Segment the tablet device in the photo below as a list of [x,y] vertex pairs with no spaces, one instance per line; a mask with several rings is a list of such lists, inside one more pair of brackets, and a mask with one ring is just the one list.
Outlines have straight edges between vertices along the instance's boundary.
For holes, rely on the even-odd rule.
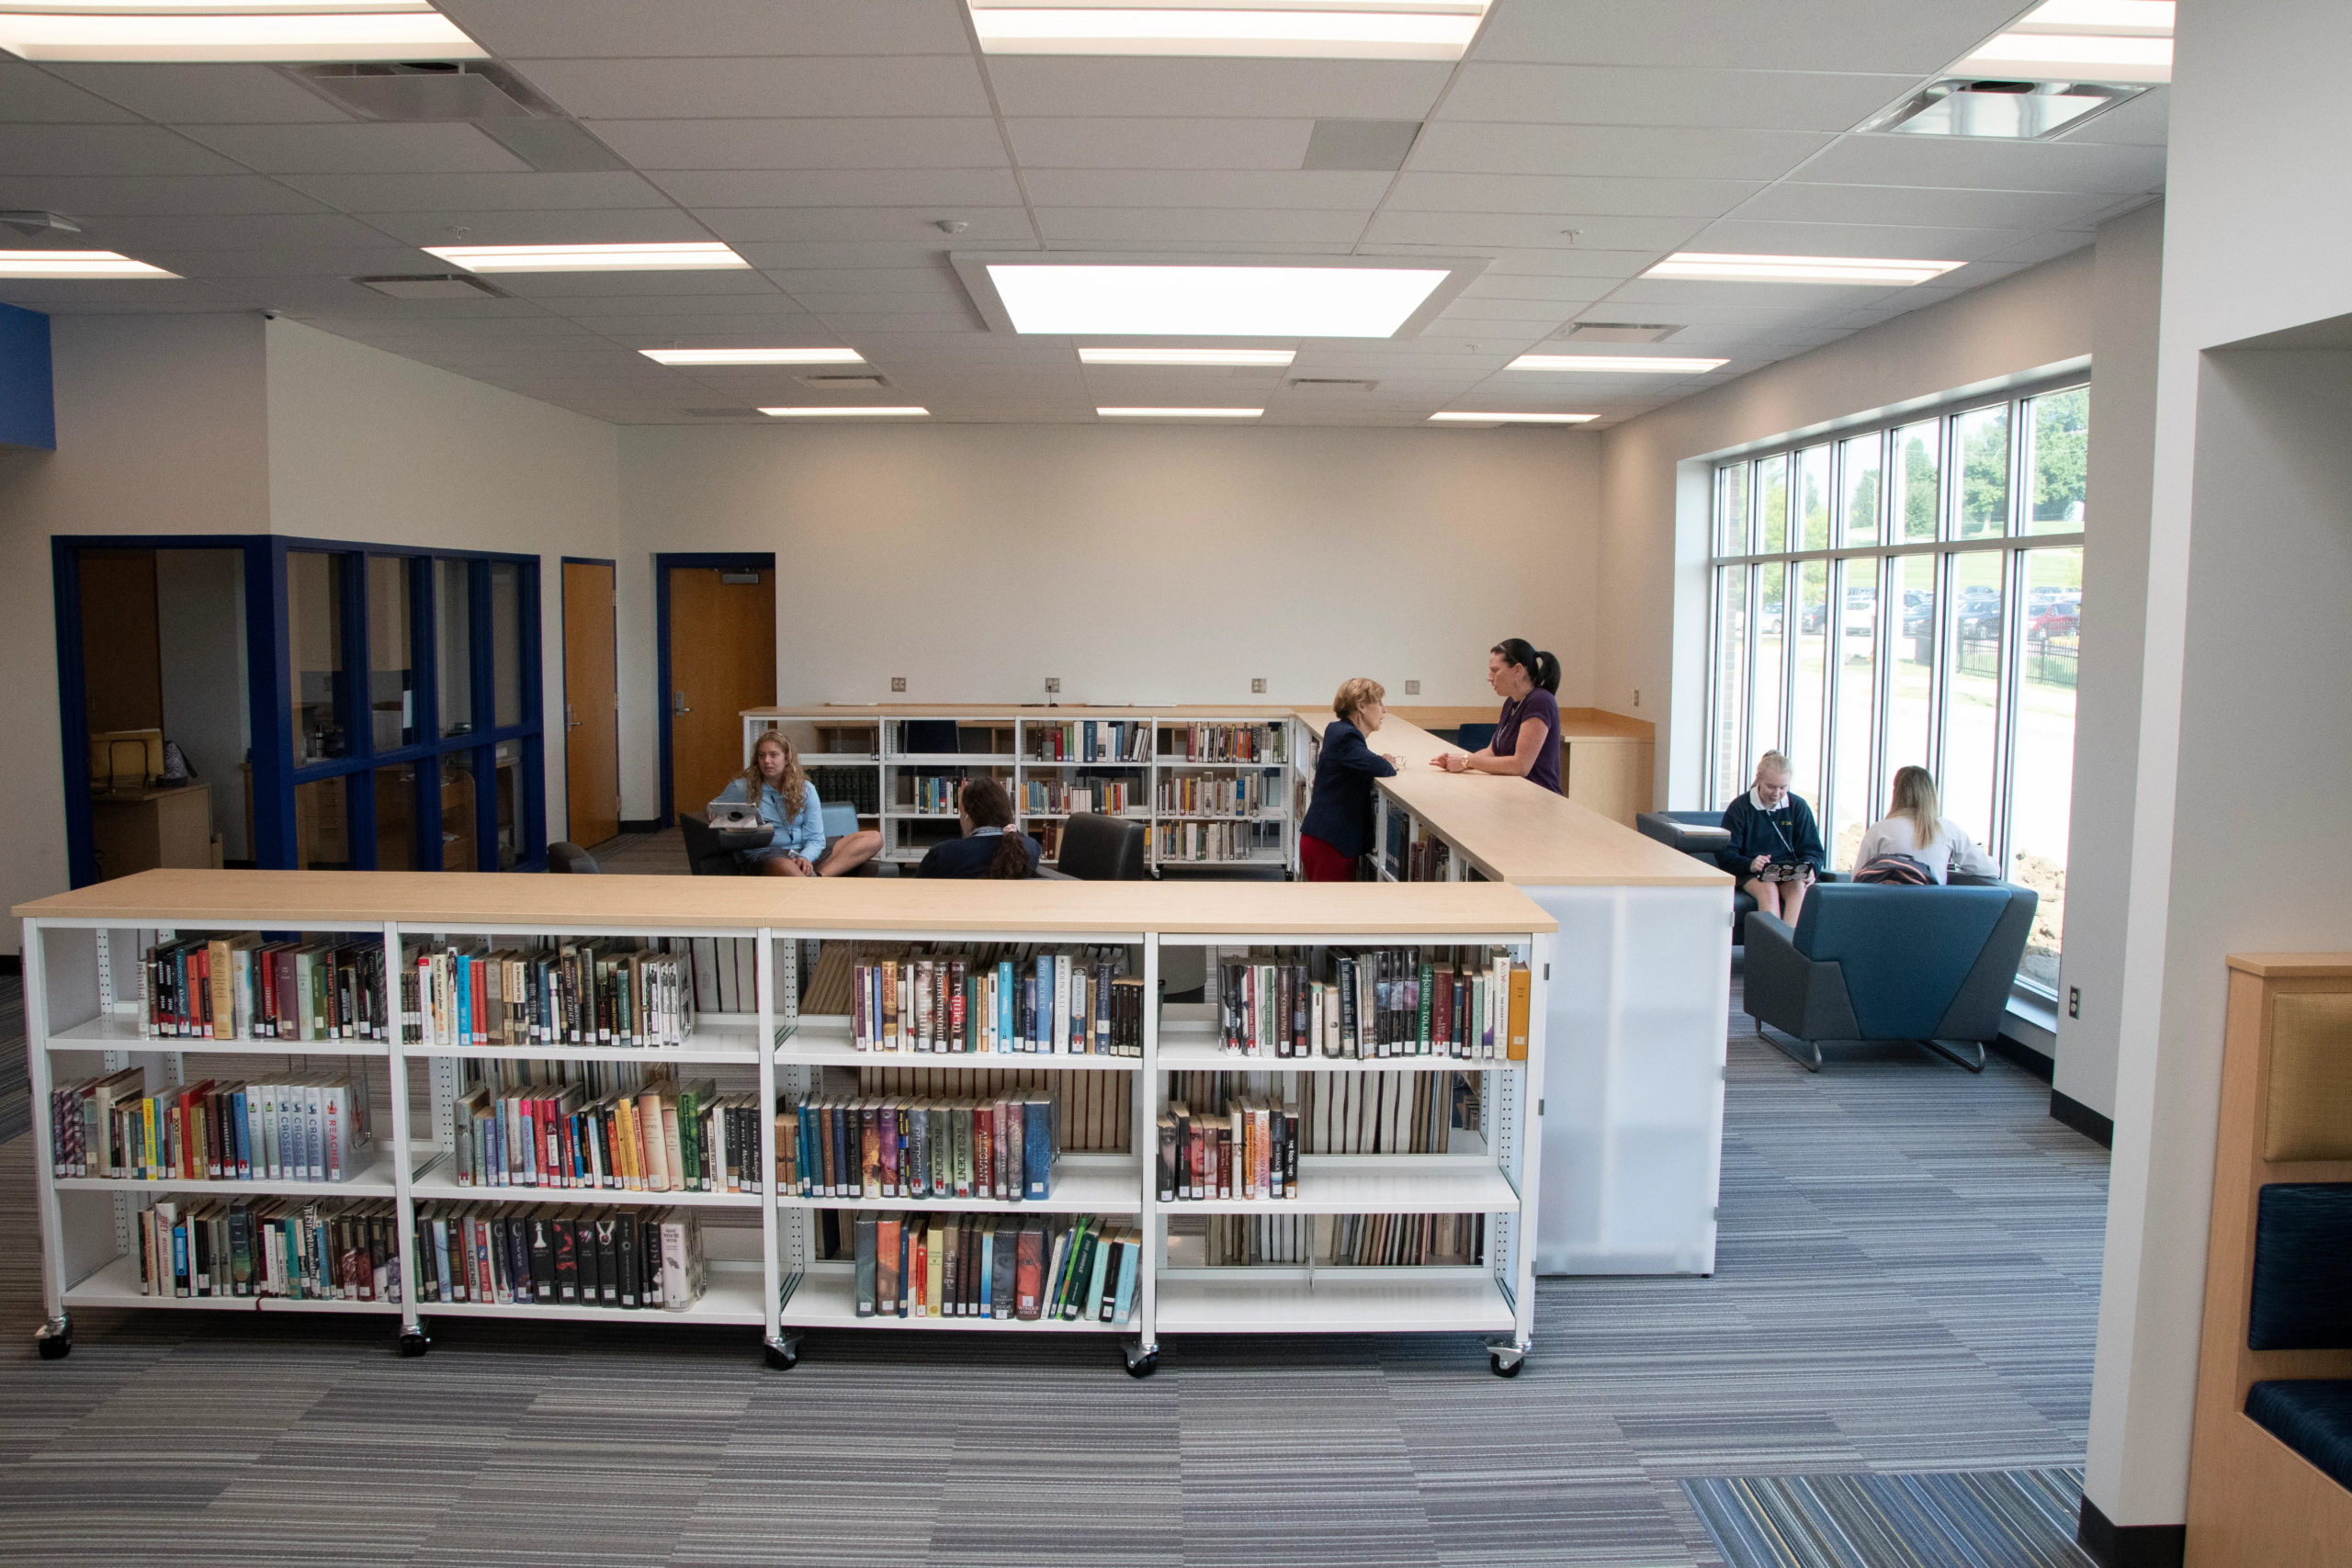
[[740,830],[763,827],[755,807],[747,802],[723,799],[711,802],[707,808],[708,825],[715,830]]

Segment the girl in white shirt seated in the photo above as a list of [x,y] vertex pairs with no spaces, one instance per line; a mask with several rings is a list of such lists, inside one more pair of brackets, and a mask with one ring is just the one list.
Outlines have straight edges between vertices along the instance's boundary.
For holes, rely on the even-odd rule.
[[1948,882],[1951,872],[1997,879],[1999,868],[1964,830],[1939,814],[1939,794],[1933,778],[1924,768],[1905,765],[1894,776],[1890,814],[1865,832],[1854,863],[1858,871],[1883,856],[1900,855],[1920,863],[1939,885]]

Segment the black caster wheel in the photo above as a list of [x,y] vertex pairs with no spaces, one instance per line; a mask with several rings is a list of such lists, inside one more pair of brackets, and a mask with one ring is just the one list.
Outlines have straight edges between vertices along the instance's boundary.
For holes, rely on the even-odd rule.
[[70,1354],[73,1341],[71,1328],[52,1332],[45,1328],[37,1334],[37,1348],[40,1359],[50,1360],[62,1359]]
[[430,1345],[429,1337],[421,1329],[402,1330],[399,1337],[397,1346],[398,1354],[403,1358],[417,1358],[426,1354]]
[[1130,1377],[1140,1380],[1155,1374],[1158,1364],[1157,1350],[1140,1357],[1129,1357],[1125,1363],[1125,1371]]
[[1490,1353],[1490,1369],[1494,1375],[1507,1379],[1518,1377],[1525,1363],[1523,1356],[1515,1357],[1506,1361],[1502,1353]]
[[797,1365],[798,1354],[796,1348],[771,1343],[764,1346],[764,1362],[769,1369],[778,1371],[790,1371]]

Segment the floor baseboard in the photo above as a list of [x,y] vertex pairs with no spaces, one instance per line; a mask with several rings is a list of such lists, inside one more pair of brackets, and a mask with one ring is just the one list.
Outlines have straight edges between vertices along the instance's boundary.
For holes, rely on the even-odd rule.
[[662,818],[642,819],[622,819],[617,824],[617,833],[622,834],[652,833],[662,831],[671,824]]
[[2112,1148],[2114,1128],[2112,1120],[2063,1092],[2053,1089],[2051,1095],[2051,1116],[2104,1147]]
[[2181,1568],[2185,1556],[2185,1525],[2117,1526],[2110,1521],[2086,1494],[2082,1499],[2076,1541],[2104,1568]]
[[1988,1043],[1990,1051],[2015,1065],[2044,1083],[2052,1083],[2054,1077],[2054,1059],[2003,1034]]
[[22,957],[18,954],[0,955],[0,976],[22,976]]

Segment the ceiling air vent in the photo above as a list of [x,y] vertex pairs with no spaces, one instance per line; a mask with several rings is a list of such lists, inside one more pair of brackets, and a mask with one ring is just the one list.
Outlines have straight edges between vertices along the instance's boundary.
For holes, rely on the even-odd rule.
[[1553,334],[1557,338],[1589,342],[1654,343],[1664,341],[1684,329],[1680,324],[1578,321]]
[[807,375],[795,378],[800,384],[813,388],[831,389],[879,389],[888,385],[884,378],[876,373],[830,375]]
[[2147,90],[2143,85],[1952,78],[1939,81],[1857,126],[1857,130],[1985,139],[2038,140],[2055,136]]
[[1400,170],[1423,125],[1418,120],[1324,118],[1316,120],[1301,166],[1305,170],[1388,172]]
[[387,276],[354,277],[351,281],[390,297],[401,299],[431,299],[509,298],[503,291],[480,278],[469,275],[435,274],[432,275]]
[[1314,391],[1369,391],[1380,385],[1376,379],[1322,378],[1297,378],[1285,382],[1285,387]]
[[405,123],[465,122],[473,124],[540,173],[613,172],[629,166],[574,120],[509,70],[492,61],[333,63],[283,68],[288,75],[344,108],[375,121]]

